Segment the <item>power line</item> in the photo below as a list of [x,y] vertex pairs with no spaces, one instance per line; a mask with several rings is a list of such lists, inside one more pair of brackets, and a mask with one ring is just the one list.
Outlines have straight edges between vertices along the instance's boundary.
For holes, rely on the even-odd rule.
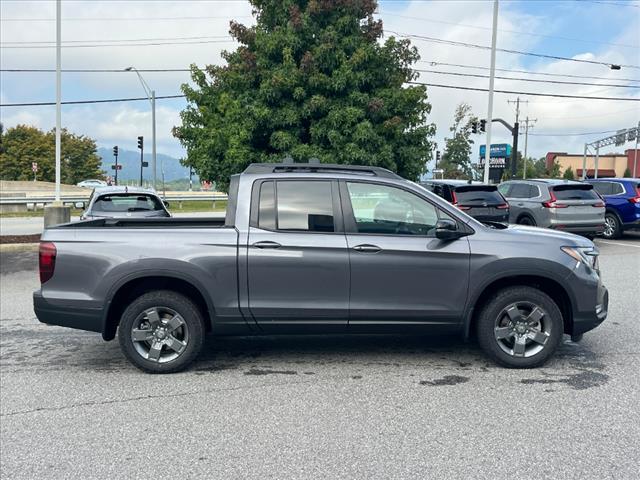
[[[640,101],[640,98],[622,97],[612,97],[590,96],[571,95],[565,94],[558,94],[535,92],[523,92],[504,90],[496,90],[493,92],[514,95],[523,95],[532,96],[579,99],[600,100],[621,101]],[[427,83],[411,81],[406,83],[432,87],[443,88],[447,88],[472,91],[488,92],[488,89],[484,88],[458,86]]]
[[[640,88],[640,85],[603,84],[596,84],[585,82],[576,82],[552,80],[532,79],[513,77],[495,76],[496,79],[542,83],[572,85],[599,86],[617,88]],[[429,73],[476,78],[489,78],[488,75],[473,74],[458,72],[452,72],[431,70],[413,69],[416,71],[425,73]]]
[[[236,41],[234,40],[194,40],[196,41],[172,42],[156,42],[134,43],[119,43],[89,44],[83,45],[79,44],[69,45],[63,45],[62,48],[84,48],[107,47],[142,46],[180,45],[199,44],[231,43]],[[19,46],[10,46],[0,45],[0,48],[5,49],[32,49],[53,48],[57,47],[54,45],[41,45],[27,46],[23,45]]]
[[592,132],[572,133],[562,133],[558,134],[550,133],[528,133],[529,136],[555,136],[553,137],[571,136],[595,135],[614,133],[618,130],[611,130],[609,131]]
[[[604,42],[591,40],[560,36],[540,34],[531,32],[501,29],[498,29],[499,32],[548,38],[560,39],[564,40],[588,43],[597,44],[602,44],[628,48],[639,49],[639,45],[634,45]],[[486,31],[491,31],[491,27],[463,24],[456,22],[441,20],[430,19],[422,17],[417,17],[395,14],[380,11],[379,16],[388,16],[434,23],[450,25],[467,28],[478,29]]]
[[[61,71],[65,73],[130,73],[123,68],[121,69],[62,69]],[[0,69],[0,72],[5,73],[48,73],[55,72],[55,69]],[[177,72],[190,72],[190,68],[167,68],[163,69],[135,69],[142,73],[154,73]]]
[[[61,104],[66,105],[89,104],[110,103],[136,101],[148,101],[148,97],[134,97],[132,98],[104,99],[92,100],[63,101]],[[0,104],[0,107],[12,107],[35,106],[51,106],[57,104],[54,102],[32,102],[30,103],[18,103]],[[155,96],[156,100],[161,99],[185,98],[185,95],[167,95],[165,96]]]
[[[573,78],[583,79],[606,80],[613,80],[609,77],[601,77],[566,74],[562,74],[543,72],[536,72],[527,70],[511,69],[503,69],[497,68],[494,70],[498,71],[512,73],[520,73],[532,75]],[[459,64],[435,61],[422,60],[418,60],[418,63],[426,63],[432,66],[449,66],[463,68],[485,70],[489,70],[489,67],[483,66]],[[615,80],[621,81],[640,82],[640,79],[616,78]]]
[[[224,39],[233,38],[228,35],[215,36],[207,35],[205,36],[175,37],[138,38],[130,39],[109,39],[65,40],[61,42],[62,44],[91,43],[136,42],[149,41],[163,41],[207,39]],[[2,42],[3,45],[19,45],[46,44],[55,46],[55,41],[14,41],[12,42]]]
[[[451,40],[447,40],[415,34],[408,34],[387,30],[387,33],[391,33],[406,38],[412,38],[429,42],[441,44],[486,50],[491,50],[489,46],[470,43]],[[507,49],[497,48],[496,50],[506,53],[558,60],[607,66],[607,67],[611,67],[613,63],[598,61],[572,58],[538,53]],[[618,66],[629,68],[640,69],[640,66],[634,65],[622,65],[614,64]]]
[[[640,101],[640,98],[614,97],[597,97],[546,93],[534,92],[522,92],[502,90],[495,90],[496,93],[501,93],[513,95],[521,95],[566,98],[598,100],[623,101]],[[147,97],[136,97],[132,98],[105,99],[95,100],[88,100],[68,101],[60,102],[65,105],[107,103],[148,100]],[[407,83],[415,85],[420,85],[432,87],[454,89],[462,90],[487,92],[488,89],[472,87],[436,84],[412,81]],[[1,107],[47,106],[55,105],[55,102],[33,102],[31,103],[18,103],[0,104]],[[156,99],[163,99],[184,98],[186,95],[170,95],[166,96],[157,96]]]
[[[70,21],[144,21],[187,20],[227,19],[238,18],[254,18],[250,15],[235,15],[231,16],[190,16],[168,17],[86,17],[68,17],[62,18],[63,22]],[[7,22],[44,22],[55,21],[55,18],[1,18],[0,21]]]

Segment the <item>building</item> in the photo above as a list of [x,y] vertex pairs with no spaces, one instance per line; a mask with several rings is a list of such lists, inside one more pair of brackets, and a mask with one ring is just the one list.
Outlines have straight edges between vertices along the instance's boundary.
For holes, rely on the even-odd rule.
[[[628,149],[622,154],[600,154],[598,161],[598,177],[623,177],[626,169],[628,168],[632,176],[640,177],[640,149]],[[546,168],[550,170],[555,160],[560,166],[560,174],[562,175],[567,168],[571,167],[577,178],[581,178],[583,173],[583,154],[569,154],[565,152],[550,152],[546,154]],[[586,158],[586,176],[593,179],[595,175],[595,155],[588,154]]]

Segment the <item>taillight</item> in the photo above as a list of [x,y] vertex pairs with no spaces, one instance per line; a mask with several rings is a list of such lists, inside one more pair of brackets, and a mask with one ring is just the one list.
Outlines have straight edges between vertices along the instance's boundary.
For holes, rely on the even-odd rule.
[[592,205],[593,207],[600,208],[605,207],[605,203],[603,202],[598,202]]
[[502,204],[500,204],[495,207],[495,208],[500,209],[508,209],[509,207],[510,206],[506,203]]
[[636,196],[632,198],[629,199],[629,203],[630,202],[634,204],[640,204],[640,188],[636,187]]
[[550,200],[545,202],[542,202],[542,205],[547,208],[568,208],[568,205],[559,203],[557,203],[557,199],[554,194],[550,189]]
[[50,242],[41,242],[39,248],[39,271],[41,284],[47,282],[54,274],[57,251],[54,243]]
[[470,210],[471,207],[467,206],[455,205],[459,210]]

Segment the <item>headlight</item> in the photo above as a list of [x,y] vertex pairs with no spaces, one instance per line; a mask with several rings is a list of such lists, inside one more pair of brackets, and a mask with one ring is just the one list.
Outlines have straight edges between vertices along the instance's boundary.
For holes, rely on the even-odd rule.
[[569,255],[577,261],[586,265],[595,270],[598,270],[598,259],[599,251],[594,247],[574,247],[564,246],[561,247],[562,251]]

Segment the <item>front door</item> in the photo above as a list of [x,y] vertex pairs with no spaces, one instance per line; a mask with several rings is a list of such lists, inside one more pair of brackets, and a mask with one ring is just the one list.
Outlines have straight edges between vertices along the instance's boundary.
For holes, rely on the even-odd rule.
[[338,197],[338,183],[330,180],[292,180],[264,180],[255,184],[248,244],[248,278],[249,308],[256,321],[264,327],[301,324],[322,326],[327,324],[346,325],[348,316],[349,286],[349,261]]
[[346,181],[341,183],[345,226],[351,269],[350,325],[366,325],[390,323],[425,324],[444,324],[459,323],[462,319],[468,292],[470,253],[468,240],[464,237],[450,242],[435,238],[435,227],[438,219],[451,216],[426,199],[407,189],[372,182]]

